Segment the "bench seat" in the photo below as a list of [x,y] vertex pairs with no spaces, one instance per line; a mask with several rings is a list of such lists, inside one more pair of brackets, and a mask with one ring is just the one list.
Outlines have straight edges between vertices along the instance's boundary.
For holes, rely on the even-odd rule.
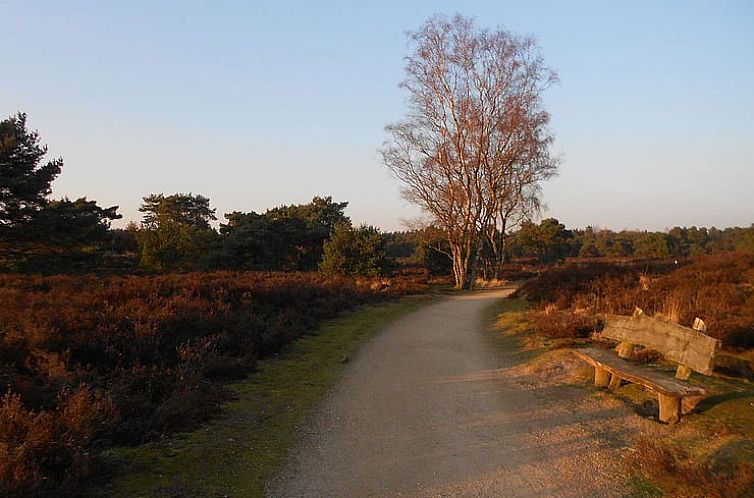
[[624,380],[641,385],[650,390],[669,396],[677,397],[702,396],[707,392],[701,387],[689,385],[688,383],[669,377],[665,374],[642,367],[620,358],[610,350],[594,348],[573,349],[576,355],[593,366],[602,368]]
[[[657,394],[659,405],[659,420],[668,423],[677,423],[683,415],[689,413],[706,394],[705,389],[686,383],[693,371],[706,375],[712,375],[715,356],[720,347],[720,341],[705,334],[706,326],[700,318],[695,319],[693,329],[648,317],[637,306],[631,316],[606,315],[603,331],[592,337],[618,341],[617,357],[609,350],[590,348],[573,350],[578,357],[594,367],[594,381],[596,386],[616,389],[624,381],[635,383]],[[674,379],[658,371],[641,367],[628,361],[637,345],[659,352],[664,358],[677,364]]]
[[660,421],[671,424],[679,422],[682,415],[689,413],[704,396],[706,392],[703,388],[690,385],[683,381],[672,378],[662,373],[638,366],[618,357],[611,351],[594,348],[584,348],[571,350],[580,358],[595,367],[595,385],[604,387],[617,388],[623,380],[640,385],[657,394],[659,406],[659,417]]

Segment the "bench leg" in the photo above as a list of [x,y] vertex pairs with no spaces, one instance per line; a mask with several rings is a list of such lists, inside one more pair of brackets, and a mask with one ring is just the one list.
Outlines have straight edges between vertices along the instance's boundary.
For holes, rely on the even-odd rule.
[[621,385],[622,379],[618,376],[616,374],[612,374],[610,378],[610,379],[608,387],[611,389],[616,389],[620,387]]
[[601,387],[605,387],[609,385],[610,379],[610,373],[605,369],[598,366],[595,369],[595,386]]
[[659,408],[659,417],[660,421],[670,424],[676,423],[680,420],[681,414],[681,398],[677,397],[669,396],[659,393],[658,392]]

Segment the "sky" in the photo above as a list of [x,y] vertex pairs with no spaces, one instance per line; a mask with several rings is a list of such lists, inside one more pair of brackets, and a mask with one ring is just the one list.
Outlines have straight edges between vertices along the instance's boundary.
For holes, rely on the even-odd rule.
[[29,127],[38,130],[52,157],[63,157],[66,165],[53,185],[53,196],[96,199],[101,206],[118,205],[123,218],[116,226],[138,219],[141,198],[152,193],[193,192],[209,197],[219,217],[234,210],[262,212],[280,204],[305,203],[317,195],[350,202],[347,212],[354,221],[396,231],[421,213],[401,198],[401,185],[381,163],[377,150],[387,137],[383,126],[401,119],[406,113],[405,93],[400,88],[408,47],[405,34],[434,14],[473,16],[481,28],[500,28],[538,38],[545,60],[561,80],[544,95],[554,137],[553,152],[561,158],[559,176],[544,184],[545,217],[555,217],[570,227],[661,230],[676,226],[748,226],[754,223],[754,2],[748,1],[404,1],[213,1],[49,2],[0,0],[3,48],[0,54],[0,120],[19,111],[27,112]]

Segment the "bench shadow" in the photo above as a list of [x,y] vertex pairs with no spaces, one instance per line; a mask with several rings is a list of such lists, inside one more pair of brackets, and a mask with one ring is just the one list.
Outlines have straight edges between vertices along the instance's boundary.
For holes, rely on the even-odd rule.
[[724,402],[744,398],[754,398],[754,389],[742,391],[734,391],[716,395],[709,396],[700,401],[691,413],[703,413]]
[[[659,423],[659,401],[655,398],[642,400],[638,402],[630,397],[622,394],[613,390],[604,390],[603,393],[608,393],[610,397],[614,399],[620,403],[623,407],[611,409],[615,414],[616,420],[621,415],[632,412],[643,419],[653,419]],[[634,433],[634,429],[628,429],[621,431],[616,429],[615,432],[626,436],[627,439],[630,439],[630,435]],[[599,416],[594,416],[594,421],[600,420]]]

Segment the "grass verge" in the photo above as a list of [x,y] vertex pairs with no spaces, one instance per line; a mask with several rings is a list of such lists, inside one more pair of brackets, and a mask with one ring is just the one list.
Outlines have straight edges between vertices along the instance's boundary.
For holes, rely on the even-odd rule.
[[556,362],[562,362],[562,358],[567,357],[566,347],[573,342],[569,339],[554,339],[542,337],[535,333],[527,315],[531,306],[525,298],[505,298],[496,303],[487,310],[486,322],[492,340],[499,354],[505,355],[511,361],[513,366],[528,366],[531,370],[546,369],[549,363]]
[[226,414],[195,431],[178,434],[168,439],[132,448],[117,448],[107,453],[106,462],[110,471],[106,482],[96,483],[89,496],[104,497],[207,497],[242,496],[251,498],[263,496],[266,482],[279,469],[295,442],[299,429],[313,413],[318,402],[329,388],[333,386],[345,367],[341,360],[354,354],[358,348],[385,324],[426,304],[430,298],[425,296],[411,296],[394,303],[364,306],[345,316],[327,323],[314,334],[297,340],[275,357],[261,361],[258,370],[246,380],[229,386],[236,398],[223,406]]
[[524,298],[503,298],[488,308],[485,312],[484,320],[491,333],[490,335],[499,352],[510,356],[515,359],[517,364],[529,361],[541,354],[540,348],[534,347],[528,347],[526,338],[529,331],[528,323],[526,321],[526,312],[530,306]]

